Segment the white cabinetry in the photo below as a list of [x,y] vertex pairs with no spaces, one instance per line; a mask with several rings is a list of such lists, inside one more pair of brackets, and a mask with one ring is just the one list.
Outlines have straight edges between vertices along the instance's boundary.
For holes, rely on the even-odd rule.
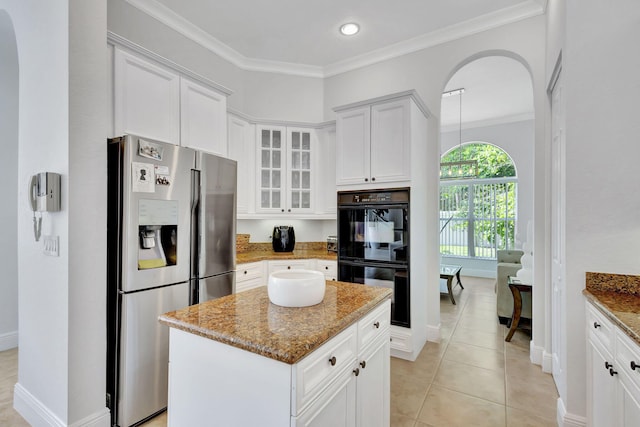
[[181,145],[225,157],[228,155],[227,144],[227,118],[226,95],[220,93],[189,80],[181,77],[181,85],[180,100],[181,106],[180,113]]
[[386,319],[390,319],[390,301],[386,300],[358,322],[344,330],[294,365],[290,365],[173,328],[170,331],[170,343],[168,425],[178,426],[201,425],[203,420],[215,419],[216,425],[235,426],[291,426],[320,427],[331,426],[356,427],[390,427],[389,363],[389,328]]
[[228,152],[229,158],[237,161],[237,214],[246,214],[253,211],[255,192],[255,125],[233,114],[229,114],[227,127],[228,131]]
[[236,281],[235,286],[235,293],[266,285],[266,280],[264,280],[264,264],[260,260],[259,262],[240,264],[236,265],[236,273],[235,277]]
[[283,213],[312,213],[314,208],[313,204],[314,190],[315,132],[311,129],[257,125],[257,161],[258,165],[256,210],[260,212]]
[[296,269],[313,269],[315,264],[314,260],[300,259],[302,260],[288,260],[268,261],[268,274],[278,271]]
[[[133,134],[177,145],[181,145],[227,157],[227,127],[226,97],[230,92],[210,81],[211,87],[186,77],[176,70],[149,59],[140,57],[115,47],[114,52],[114,135]],[[183,70],[188,75],[192,75],[187,70]]]
[[593,427],[606,426],[615,426],[628,427],[640,425],[640,365],[640,347],[627,336],[592,305],[587,302],[587,327],[588,345],[587,362],[588,370],[587,393],[588,425]]
[[315,270],[322,272],[324,275],[326,280],[333,281],[337,281],[337,261],[329,260],[323,260],[317,259]]
[[114,110],[114,129],[117,136],[125,134],[133,134],[178,145],[180,141],[180,76],[174,72],[116,48],[114,52]]
[[411,181],[411,152],[412,138],[417,134],[411,126],[415,126],[412,119],[414,110],[418,108],[412,97],[405,94],[397,99],[392,97],[337,108],[336,131],[336,174],[337,185],[372,184]]

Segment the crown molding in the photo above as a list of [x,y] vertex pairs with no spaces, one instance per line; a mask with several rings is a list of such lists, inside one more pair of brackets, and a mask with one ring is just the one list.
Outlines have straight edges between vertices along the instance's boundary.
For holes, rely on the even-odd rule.
[[523,3],[449,26],[444,28],[418,37],[404,41],[364,54],[326,66],[324,70],[325,77],[333,76],[421,50],[465,37],[522,20],[543,14],[544,12],[537,0],[529,0]]
[[472,19],[405,41],[398,43],[322,67],[310,65],[248,58],[209,34],[155,0],[124,0],[133,6],[238,67],[244,70],[275,73],[316,78],[323,78],[333,76],[431,47],[525,19],[544,14],[549,0],[531,0]]
[[[523,113],[521,114],[513,115],[496,118],[463,123],[461,129],[465,130],[500,125],[525,121],[530,121],[535,119],[534,113]],[[440,133],[458,132],[460,128],[458,124],[453,125],[441,126]]]
[[204,31],[170,9],[155,0],[125,0],[126,2],[174,30],[243,70],[252,71],[268,72],[300,76],[320,78],[324,77],[323,67],[308,65],[248,58]]

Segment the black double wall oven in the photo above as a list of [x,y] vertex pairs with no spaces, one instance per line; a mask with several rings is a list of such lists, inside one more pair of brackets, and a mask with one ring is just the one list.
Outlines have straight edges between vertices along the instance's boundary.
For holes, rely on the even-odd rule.
[[338,280],[368,285],[389,287],[392,291],[391,324],[404,327],[410,327],[410,289],[409,202],[409,188],[363,191],[350,191],[338,192]]

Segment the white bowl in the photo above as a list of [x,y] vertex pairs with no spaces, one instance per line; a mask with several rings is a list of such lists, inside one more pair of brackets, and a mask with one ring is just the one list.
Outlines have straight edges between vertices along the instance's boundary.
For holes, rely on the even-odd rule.
[[287,307],[305,307],[319,304],[324,298],[326,283],[324,274],[320,272],[311,270],[285,270],[276,272],[270,274],[268,281],[268,295],[271,302],[277,305]]

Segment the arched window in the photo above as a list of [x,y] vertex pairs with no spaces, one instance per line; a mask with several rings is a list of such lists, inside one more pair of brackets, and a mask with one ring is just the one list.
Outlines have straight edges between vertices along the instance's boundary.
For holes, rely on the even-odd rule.
[[[445,256],[493,259],[498,249],[513,249],[516,224],[517,182],[515,165],[507,153],[494,145],[482,142],[473,142],[461,145],[442,156],[440,191],[440,253]],[[469,165],[477,161],[477,167],[472,174]],[[456,164],[460,164],[461,168],[456,170]]]

